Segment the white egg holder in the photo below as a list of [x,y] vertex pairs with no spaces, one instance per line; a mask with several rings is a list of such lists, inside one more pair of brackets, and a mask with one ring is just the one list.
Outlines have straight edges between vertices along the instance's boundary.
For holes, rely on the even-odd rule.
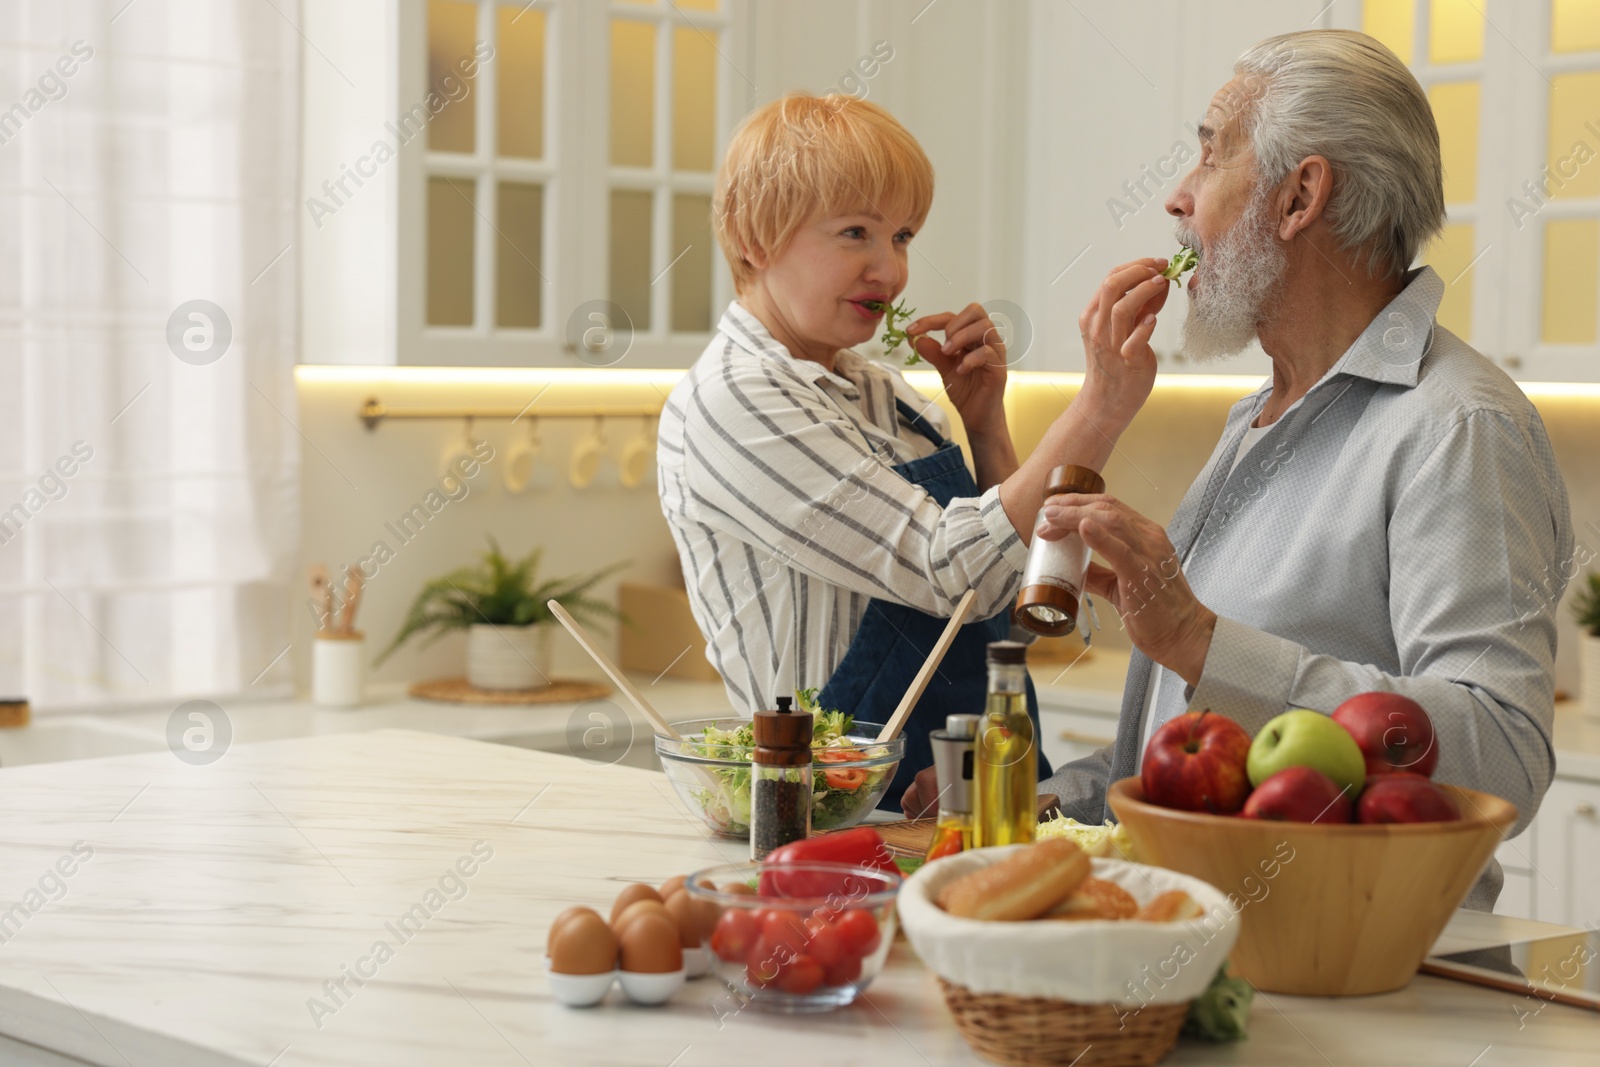
[[550,971],[550,958],[545,956],[545,972],[551,991],[557,1000],[568,1007],[588,1007],[599,1003],[607,994],[614,983],[620,982],[624,992],[632,1002],[642,1005],[657,1005],[667,1001],[689,978],[697,978],[709,973],[709,957],[705,947],[683,948],[684,966],[676,971],[659,973],[630,972],[617,969],[590,975],[570,975]]

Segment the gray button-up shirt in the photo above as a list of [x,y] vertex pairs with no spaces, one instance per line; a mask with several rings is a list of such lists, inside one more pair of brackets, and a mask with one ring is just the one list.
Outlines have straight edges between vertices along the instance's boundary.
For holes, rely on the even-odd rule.
[[[1435,723],[1441,753],[1435,779],[1496,794],[1518,806],[1518,833],[1532,817],[1551,780],[1556,608],[1572,568],[1573,540],[1566,491],[1541,419],[1519,387],[1489,361],[1433,320],[1445,286],[1432,268],[1421,268],[1323,378],[1269,429],[1230,474],[1241,440],[1271,393],[1271,382],[1235,404],[1210,460],[1182,501],[1167,531],[1197,597],[1218,615],[1217,628],[1197,687],[1166,671],[1150,713],[1160,723],[1191,707],[1226,714],[1252,733],[1287,708],[1330,712],[1356,692],[1390,689],[1419,701]],[[1133,652],[1115,744],[1063,768],[1039,789],[1061,795],[1065,812],[1092,823],[1113,815],[1103,802],[1107,782],[1138,773],[1146,694],[1157,666]],[[1500,871],[1493,863],[1467,904],[1487,909],[1499,891]]]

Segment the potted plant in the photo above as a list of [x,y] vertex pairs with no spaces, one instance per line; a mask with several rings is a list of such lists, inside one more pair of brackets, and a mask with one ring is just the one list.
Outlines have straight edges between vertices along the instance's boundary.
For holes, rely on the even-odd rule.
[[1600,572],[1591,571],[1585,577],[1585,586],[1581,587],[1574,598],[1573,611],[1582,632],[1580,650],[1581,699],[1585,717],[1600,721]]
[[550,623],[554,621],[546,603],[553,598],[578,619],[591,622],[598,617],[621,618],[613,606],[585,595],[597,582],[626,564],[619,563],[587,575],[536,581],[541,549],[535,549],[516,563],[508,560],[492,537],[480,563],[465,566],[426,583],[411,606],[398,634],[377,660],[379,664],[415,634],[429,632],[423,648],[451,631],[468,631],[467,681],[476,688],[506,690],[534,688],[548,683]]

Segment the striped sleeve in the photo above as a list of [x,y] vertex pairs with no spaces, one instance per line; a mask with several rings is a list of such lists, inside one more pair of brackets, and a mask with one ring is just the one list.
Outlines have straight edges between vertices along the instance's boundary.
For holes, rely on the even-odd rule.
[[701,522],[729,525],[733,534],[769,557],[756,563],[760,571],[789,567],[853,592],[901,603],[936,616],[948,616],[968,587],[977,590],[976,616],[989,618],[1014,595],[1027,550],[1006,519],[995,486],[979,498],[956,499],[943,509],[925,491],[894,472],[840,409],[777,365],[746,367],[729,361],[706,366],[688,399],[684,425],[685,469]]

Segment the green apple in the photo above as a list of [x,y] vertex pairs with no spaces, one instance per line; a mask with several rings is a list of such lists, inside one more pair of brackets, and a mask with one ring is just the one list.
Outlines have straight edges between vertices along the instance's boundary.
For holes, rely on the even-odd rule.
[[1359,794],[1365,782],[1365,758],[1354,738],[1346,728],[1329,716],[1315,711],[1294,708],[1268,722],[1256,735],[1247,754],[1247,774],[1252,786],[1257,786],[1277,772],[1293,766],[1306,766],[1320,771],[1346,790],[1351,799]]

